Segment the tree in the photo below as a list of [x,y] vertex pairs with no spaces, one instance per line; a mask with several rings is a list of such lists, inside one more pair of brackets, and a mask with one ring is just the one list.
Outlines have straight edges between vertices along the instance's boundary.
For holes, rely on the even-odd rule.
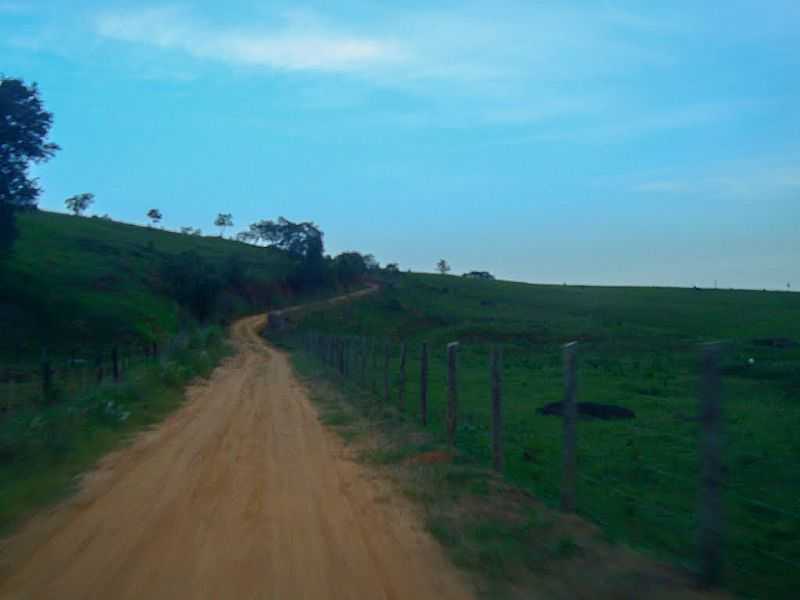
[[333,262],[337,280],[343,286],[348,287],[363,280],[367,270],[363,256],[357,252],[345,252],[338,255]]
[[154,208],[147,211],[147,216],[151,221],[153,226],[157,225],[161,221],[163,217],[162,213],[158,209]]
[[277,221],[265,220],[252,224],[249,229],[262,241],[272,247],[284,251],[297,261],[297,267],[290,277],[290,284],[297,289],[310,288],[322,284],[325,280],[328,273],[324,255],[323,233],[313,222],[306,222],[296,223],[281,217]]
[[181,305],[185,307],[200,321],[205,321],[213,315],[218,296],[223,288],[223,280],[214,265],[207,262],[199,255],[191,250],[168,258],[161,268],[161,278],[167,286],[171,293]]
[[400,271],[398,263],[394,262],[395,263],[389,263],[384,267],[384,271],[388,274],[398,274]]
[[35,83],[29,86],[19,79],[0,77],[0,255],[8,251],[17,235],[15,224],[15,212],[23,209],[34,208],[41,191],[37,181],[29,176],[30,163],[40,163],[48,160],[60,149],[57,145],[46,141],[53,122],[53,115],[45,110]]
[[194,229],[190,226],[185,226],[180,228],[180,233],[186,235],[190,235],[193,233]]
[[323,247],[323,232],[312,222],[294,223],[280,216],[277,222],[269,220],[263,220],[250,226],[250,230],[262,241],[289,254],[295,258],[322,257]]
[[380,268],[380,264],[372,254],[368,254],[363,256],[367,270],[371,272],[377,272]]
[[440,259],[437,264],[436,268],[439,273],[443,275],[447,274],[451,270],[450,266],[445,259]]
[[90,193],[83,193],[70,197],[65,200],[65,206],[77,216],[84,212],[88,207],[94,203],[94,194]]
[[220,227],[220,237],[224,237],[224,230],[228,227],[233,226],[232,214],[228,213],[219,213],[217,217],[214,222],[214,226]]

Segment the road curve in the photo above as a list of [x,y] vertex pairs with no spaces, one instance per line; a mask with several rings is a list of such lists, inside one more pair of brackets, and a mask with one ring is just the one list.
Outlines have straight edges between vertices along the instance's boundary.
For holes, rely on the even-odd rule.
[[468,583],[447,561],[404,500],[366,469],[348,460],[341,442],[323,427],[283,353],[267,346],[258,334],[265,317],[250,317],[237,322],[231,331],[237,354],[216,370],[208,382],[190,389],[187,403],[155,429],[137,437],[131,445],[106,457],[83,481],[79,493],[46,514],[38,516],[0,546],[0,599],[151,599],[214,598],[412,600],[472,598]]

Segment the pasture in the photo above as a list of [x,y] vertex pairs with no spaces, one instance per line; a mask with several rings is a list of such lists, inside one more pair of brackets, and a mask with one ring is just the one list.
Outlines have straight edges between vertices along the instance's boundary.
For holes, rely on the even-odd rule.
[[410,418],[418,418],[420,343],[430,344],[430,429],[443,437],[446,387],[445,345],[458,339],[460,420],[457,435],[458,461],[489,465],[490,394],[488,356],[492,345],[504,348],[506,476],[510,481],[555,505],[561,477],[561,419],[536,413],[543,405],[563,399],[562,343],[579,340],[579,400],[617,405],[635,411],[636,419],[621,421],[579,420],[577,512],[601,525],[607,536],[691,569],[695,568],[698,462],[697,385],[700,342],[726,340],[723,364],[725,582],[731,590],[754,597],[792,597],[800,581],[800,480],[800,405],[800,294],[754,291],[552,286],[469,280],[449,276],[406,274],[392,277],[381,294],[330,310],[308,312],[297,318],[298,330],[369,338],[373,354],[368,363],[366,385],[381,394],[383,343],[391,343],[392,402],[396,404],[399,343],[408,344],[408,365],[403,410]]

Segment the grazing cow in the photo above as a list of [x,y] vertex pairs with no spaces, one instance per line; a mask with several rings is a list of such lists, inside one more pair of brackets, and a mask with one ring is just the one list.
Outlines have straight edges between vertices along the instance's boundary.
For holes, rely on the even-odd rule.
[[[635,414],[632,410],[619,406],[586,402],[577,402],[577,412],[578,416],[583,417],[596,418],[605,420],[620,419],[631,419],[635,418]],[[537,410],[537,412],[542,415],[563,416],[563,402],[552,402]]]

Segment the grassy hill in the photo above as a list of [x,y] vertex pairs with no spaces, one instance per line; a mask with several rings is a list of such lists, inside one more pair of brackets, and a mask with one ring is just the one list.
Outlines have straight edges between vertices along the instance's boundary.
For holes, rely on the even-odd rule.
[[[185,235],[96,218],[84,218],[38,211],[18,215],[19,237],[10,260],[0,263],[0,479],[0,533],[8,530],[37,507],[57,499],[75,488],[76,476],[132,434],[159,421],[183,402],[185,385],[198,376],[207,376],[229,351],[219,322],[237,315],[305,299],[313,294],[297,297],[289,281],[297,265],[283,252],[218,238]],[[39,360],[47,348],[52,382],[49,392],[44,394]],[[111,380],[111,346],[119,349],[120,381]],[[152,341],[161,345],[158,360],[145,354],[143,346]]]
[[579,400],[621,405],[636,412],[635,421],[581,421],[578,426],[578,511],[603,526],[607,534],[689,566],[694,562],[698,468],[697,391],[698,342],[728,339],[724,362],[726,577],[732,588],[762,597],[793,597],[800,580],[791,565],[800,564],[800,435],[800,294],[750,291],[530,285],[433,275],[403,275],[393,278],[381,294],[331,311],[306,313],[298,323],[299,330],[377,338],[377,359],[369,361],[368,387],[382,390],[382,340],[392,340],[391,371],[398,373],[399,341],[409,346],[405,412],[412,418],[418,417],[420,342],[431,344],[430,399],[432,430],[443,436],[446,394],[445,343],[459,339],[460,425],[457,436],[460,462],[482,465],[490,464],[489,429],[490,419],[488,353],[492,344],[504,347],[507,479],[546,500],[557,501],[561,472],[561,420],[535,412],[546,403],[562,400],[563,390],[561,343],[580,340]]
[[169,266],[182,259],[220,278],[239,277],[238,287],[225,282],[224,291],[211,308],[213,317],[224,317],[286,302],[290,293],[285,281],[293,266],[287,255],[278,251],[218,238],[186,235],[94,218],[84,218],[41,211],[19,214],[18,223],[21,235],[15,246],[13,257],[0,271],[0,357],[38,357],[44,345],[57,353],[118,343],[163,339],[175,333],[190,311],[181,310],[173,284],[165,275]]

